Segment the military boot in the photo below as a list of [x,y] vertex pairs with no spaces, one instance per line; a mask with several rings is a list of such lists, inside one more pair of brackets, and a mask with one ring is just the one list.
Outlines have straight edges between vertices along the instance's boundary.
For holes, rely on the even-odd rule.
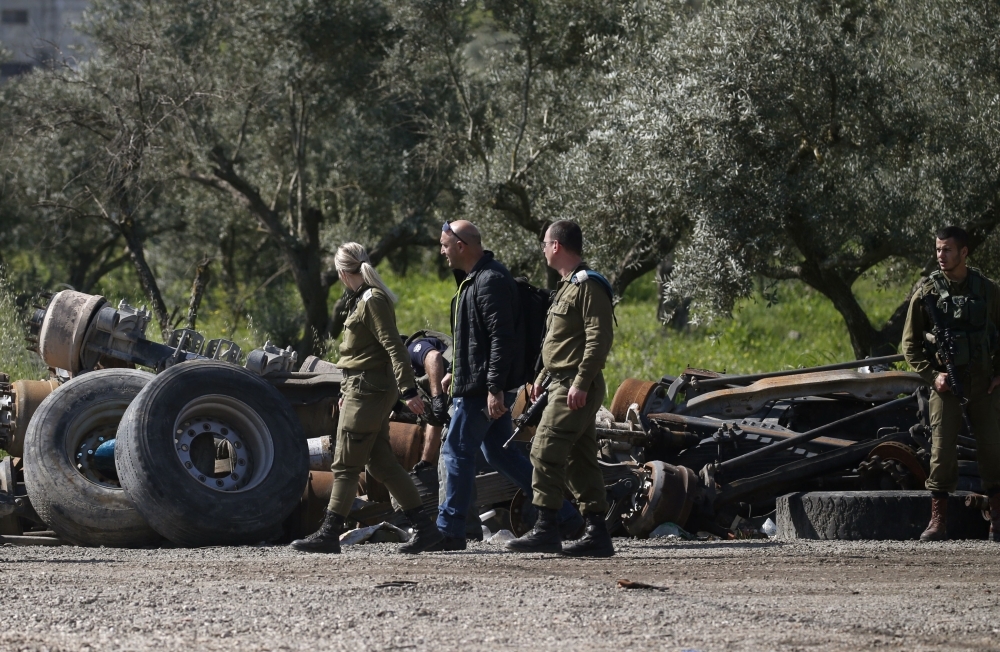
[[585,533],[580,539],[564,546],[561,551],[563,555],[581,557],[611,557],[614,553],[613,543],[607,528],[604,515],[599,513],[587,512],[583,515],[586,522]]
[[345,522],[344,517],[326,509],[324,519],[317,531],[305,538],[293,541],[290,545],[293,549],[304,552],[327,553],[341,553],[340,536],[343,531]]
[[947,512],[948,496],[943,497],[932,496],[931,513],[931,519],[926,529],[920,536],[920,541],[938,541],[947,539]]
[[989,509],[991,525],[990,524],[989,540],[993,542],[1000,542],[1000,491],[994,490],[989,497]]
[[396,550],[401,553],[415,554],[430,550],[443,542],[444,536],[420,507],[403,511],[413,527],[414,533],[410,541],[399,546]]
[[507,549],[516,552],[533,552],[556,553],[562,552],[561,539],[557,522],[557,510],[539,507],[536,521],[532,530],[523,536],[507,543]]

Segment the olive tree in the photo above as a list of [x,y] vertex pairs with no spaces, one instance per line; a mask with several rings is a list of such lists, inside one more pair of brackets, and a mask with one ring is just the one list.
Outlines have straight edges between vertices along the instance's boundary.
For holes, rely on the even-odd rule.
[[[961,55],[940,59],[934,43],[964,48],[969,32],[982,24],[971,20],[960,33],[916,10],[935,2],[799,3],[788,0],[768,0],[755,3],[721,2],[708,5],[685,21],[676,39],[664,38],[655,48],[678,51],[687,64],[682,68],[698,79],[690,92],[702,95],[710,113],[695,111],[688,120],[706,121],[715,138],[705,147],[700,183],[692,189],[699,201],[692,234],[680,253],[668,290],[676,295],[690,296],[714,312],[729,312],[736,299],[752,292],[754,278],[798,279],[824,294],[844,317],[856,355],[862,356],[899,343],[905,304],[881,327],[876,329],[851,289],[856,280],[876,268],[921,269],[929,260],[933,230],[947,222],[966,224],[980,242],[996,226],[997,153],[972,133],[996,125],[996,109],[962,97],[968,83]],[[645,83],[666,83],[658,70],[650,70]]]

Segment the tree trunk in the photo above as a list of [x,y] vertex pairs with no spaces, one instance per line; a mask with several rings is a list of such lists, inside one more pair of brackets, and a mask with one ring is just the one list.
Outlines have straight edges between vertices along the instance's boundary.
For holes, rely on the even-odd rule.
[[193,330],[196,328],[196,323],[199,307],[203,297],[205,289],[210,277],[210,267],[212,260],[210,257],[206,257],[197,265],[194,280],[192,286],[188,312],[186,322],[186,328]]
[[115,223],[124,237],[131,258],[138,274],[140,282],[147,297],[150,301],[153,313],[160,327],[162,337],[165,342],[169,338],[170,330],[169,315],[156,280],[144,256],[144,246],[135,229],[131,217],[119,222]]
[[878,332],[873,328],[867,315],[854,296],[850,286],[836,274],[827,272],[815,265],[805,262],[802,269],[802,280],[826,296],[833,304],[844,320],[848,330],[855,356],[858,360],[872,355],[879,341]]

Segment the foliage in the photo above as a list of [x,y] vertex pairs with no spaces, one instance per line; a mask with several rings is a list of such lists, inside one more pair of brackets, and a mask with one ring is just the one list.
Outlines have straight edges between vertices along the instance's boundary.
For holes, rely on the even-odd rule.
[[[712,137],[705,143],[695,227],[678,259],[668,291],[693,297],[716,312],[728,312],[739,298],[750,295],[755,277],[801,280],[828,297],[846,321],[857,356],[899,341],[904,313],[902,304],[883,329],[875,329],[851,288],[862,275],[878,265],[921,267],[930,262],[932,232],[949,221],[968,225],[980,241],[1000,220],[996,200],[998,153],[979,132],[998,124],[997,106],[977,100],[982,81],[967,73],[963,59],[982,45],[971,37],[987,17],[964,11],[967,22],[952,21],[953,32],[945,32],[932,16],[958,8],[958,2],[799,3],[792,0],[767,0],[752,3],[721,1],[681,22],[682,28],[666,33],[653,50],[683,51],[681,73],[649,67],[643,81],[646,86],[668,85],[691,69],[699,80],[690,91],[705,98],[694,107],[693,125],[704,125]],[[941,43],[962,51],[942,58]]]

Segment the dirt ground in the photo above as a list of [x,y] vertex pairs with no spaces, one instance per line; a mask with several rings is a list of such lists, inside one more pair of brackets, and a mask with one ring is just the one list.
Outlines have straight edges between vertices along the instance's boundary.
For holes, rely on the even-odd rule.
[[[983,542],[782,542],[772,541],[693,543],[618,540],[619,554],[610,560],[575,560],[546,555],[518,556],[485,543],[461,553],[439,553],[408,557],[394,553],[392,544],[353,546],[338,556],[310,556],[279,547],[135,550],[3,546],[0,550],[0,604],[3,616],[0,650],[483,650],[530,649],[549,650],[830,650],[894,648],[904,650],[1000,650],[1000,547]],[[663,590],[617,589],[618,578],[650,583]]]

